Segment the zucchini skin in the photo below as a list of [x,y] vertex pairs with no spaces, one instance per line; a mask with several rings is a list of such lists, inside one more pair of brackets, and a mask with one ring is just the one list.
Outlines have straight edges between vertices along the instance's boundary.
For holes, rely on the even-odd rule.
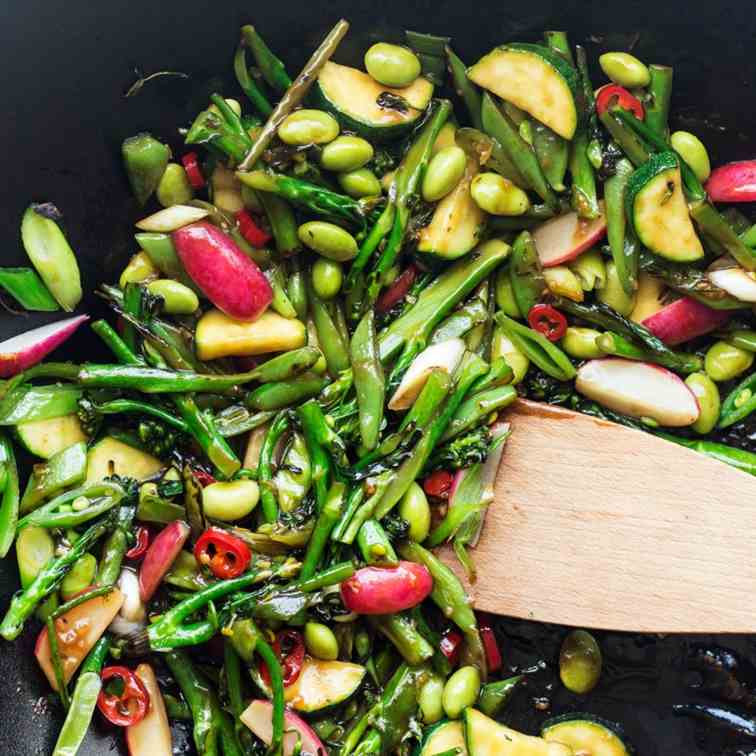
[[671,169],[680,168],[675,152],[670,151],[653,154],[649,160],[634,171],[629,178],[626,186],[625,197],[625,210],[628,218],[635,229],[634,214],[634,206],[636,197],[650,181],[663,172]]
[[609,733],[616,739],[618,744],[624,750],[616,752],[615,756],[635,756],[636,751],[620,724],[589,713],[581,712],[574,712],[553,717],[544,722],[541,728],[541,737],[546,737],[549,730],[566,724],[576,725],[587,723],[594,728],[598,727]]

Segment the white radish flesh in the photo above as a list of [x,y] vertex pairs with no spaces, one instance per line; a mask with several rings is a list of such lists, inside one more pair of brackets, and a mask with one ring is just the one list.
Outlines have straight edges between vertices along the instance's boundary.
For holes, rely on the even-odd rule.
[[109,630],[117,635],[127,635],[146,626],[146,609],[141,600],[138,576],[135,571],[129,568],[123,568],[119,578],[118,585],[124,597],[124,601],[118,614],[110,625]]
[[736,267],[709,271],[707,275],[713,285],[725,291],[733,297],[743,302],[752,303],[756,303],[756,278],[753,273],[748,272],[741,268]]
[[[283,750],[284,756],[292,756],[298,743],[301,745],[300,756],[326,756],[327,751],[315,732],[302,718],[287,709],[284,716],[284,727]],[[240,716],[240,720],[259,738],[269,746],[272,738],[272,703],[267,700],[254,700]]]
[[140,664],[135,671],[136,676],[140,679],[149,695],[150,703],[148,712],[144,719],[137,724],[126,727],[126,740],[130,756],[172,756],[172,737],[165,704],[153,668],[148,664]]
[[602,207],[602,214],[599,218],[592,220],[583,220],[578,217],[577,213],[571,212],[549,220],[534,229],[533,236],[541,264],[544,268],[563,264],[574,259],[594,245],[606,235],[606,221],[603,215],[603,202]]
[[137,222],[136,226],[143,231],[169,233],[185,226],[203,219],[208,215],[208,211],[203,209],[187,205],[174,205],[157,212]]
[[575,387],[583,395],[616,412],[638,418],[648,418],[666,427],[682,427],[690,425],[698,419],[699,409],[696,398],[684,382],[677,375],[662,367],[653,364],[613,358],[590,360],[578,369]]

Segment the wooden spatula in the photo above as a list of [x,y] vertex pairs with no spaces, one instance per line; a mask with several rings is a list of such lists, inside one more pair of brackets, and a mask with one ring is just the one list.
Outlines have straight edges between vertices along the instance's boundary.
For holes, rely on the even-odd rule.
[[[644,632],[755,632],[756,624],[756,478],[700,454],[645,433],[548,405],[518,401],[507,415],[513,427],[496,481],[496,498],[489,508],[480,542],[471,552],[478,569],[477,582],[468,589],[476,607],[499,614],[577,626]],[[442,551],[443,559],[461,576],[463,572],[450,551]]]

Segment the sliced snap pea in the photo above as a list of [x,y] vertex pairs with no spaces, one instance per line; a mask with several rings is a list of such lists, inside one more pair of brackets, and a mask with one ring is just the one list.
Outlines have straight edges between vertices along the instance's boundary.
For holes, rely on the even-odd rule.
[[494,337],[492,343],[492,361],[502,356],[514,374],[510,385],[516,385],[522,381],[527,373],[530,365],[530,361],[526,354],[519,349],[514,343],[505,333],[501,327],[497,326],[494,332]]
[[584,292],[580,281],[573,271],[567,265],[561,265],[548,268],[543,270],[543,277],[548,288],[551,293],[558,296],[563,296],[573,301],[582,302],[584,298]]
[[716,341],[707,351],[704,363],[705,372],[713,381],[723,382],[734,379],[752,367],[754,360],[754,353],[747,351],[725,341]]
[[243,479],[227,482],[216,482],[204,487],[202,491],[202,500],[204,513],[211,518],[231,522],[242,519],[253,511],[259,500],[259,485],[253,480]]
[[338,659],[339,649],[339,645],[336,637],[332,630],[326,625],[321,623],[311,621],[305,624],[304,633],[304,639],[307,649],[312,656],[327,661],[332,661]]
[[125,140],[121,149],[125,168],[133,192],[140,205],[144,205],[157,187],[168,163],[170,156],[170,149],[147,133],[141,133]]
[[97,571],[97,560],[94,555],[87,553],[78,559],[63,579],[60,586],[61,596],[65,602],[79,594],[87,588],[94,582]]
[[706,373],[698,372],[688,376],[685,382],[697,399],[700,411],[699,417],[691,427],[697,433],[704,435],[713,430],[719,420],[721,404],[719,390],[717,386]]
[[358,199],[365,197],[377,196],[381,194],[381,183],[370,169],[366,168],[362,168],[348,172],[341,173],[337,176],[337,180],[340,186],[347,195],[353,198]]
[[19,268],[0,268],[0,286],[9,294],[25,309],[31,311],[55,311],[59,309],[58,304],[36,271],[30,268],[17,267]]
[[159,203],[164,207],[168,207],[178,204],[186,204],[193,199],[194,193],[183,166],[176,163],[169,163],[166,168],[161,178],[156,191],[156,196]]
[[502,216],[520,216],[527,212],[531,205],[526,193],[512,182],[497,173],[486,172],[478,175],[473,179],[470,189],[472,198],[481,209],[493,215]]
[[599,56],[599,65],[608,78],[618,85],[628,88],[646,87],[650,81],[650,71],[638,58],[628,53],[622,52],[610,52]]
[[367,50],[364,59],[366,69],[373,79],[384,85],[392,87],[405,87],[412,83],[421,73],[421,64],[419,59],[410,49],[387,43],[376,43]]
[[131,257],[128,264],[124,269],[119,279],[119,285],[123,290],[130,283],[138,283],[152,278],[159,274],[159,270],[153,263],[150,257],[145,251],[142,250]]
[[467,163],[467,156],[461,147],[454,145],[439,150],[432,158],[426,170],[422,185],[422,195],[424,200],[428,202],[436,202],[451,192],[463,176]]
[[517,319],[521,319],[522,315],[514,295],[512,284],[510,277],[509,272],[506,268],[501,268],[497,274],[496,282],[495,297],[497,306],[508,316]]
[[604,260],[600,252],[596,249],[591,249],[581,255],[569,264],[570,270],[579,278],[581,286],[584,291],[592,291],[603,287],[606,280],[606,268]]
[[628,316],[634,309],[636,298],[636,293],[634,292],[630,295],[627,293],[620,280],[616,265],[612,260],[606,264],[606,278],[604,286],[597,290],[596,294],[598,301],[602,302],[608,305],[621,315]]
[[355,238],[348,232],[335,224],[323,221],[311,221],[299,226],[298,233],[300,241],[323,256],[335,261],[342,262],[350,260],[356,256],[358,248]]
[[374,148],[367,140],[360,137],[349,135],[343,135],[338,137],[324,147],[320,157],[321,165],[328,170],[336,172],[349,172],[361,168],[371,160],[374,154]]
[[278,137],[288,145],[301,146],[312,144],[326,144],[332,141],[338,136],[340,128],[338,123],[334,117],[324,111],[311,109],[300,109],[287,116],[278,128]]

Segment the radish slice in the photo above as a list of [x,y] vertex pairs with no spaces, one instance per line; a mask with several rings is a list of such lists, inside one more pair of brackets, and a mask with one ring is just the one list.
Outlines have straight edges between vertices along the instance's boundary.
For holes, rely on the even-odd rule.
[[123,636],[128,635],[144,627],[146,623],[146,609],[141,600],[140,593],[139,579],[135,571],[130,568],[123,568],[119,578],[118,585],[124,597],[123,604],[118,614],[114,619],[109,628],[112,633]]
[[341,583],[340,589],[343,603],[353,613],[370,615],[390,614],[414,607],[423,601],[430,593],[433,587],[433,578],[425,566],[407,561],[401,561],[394,567],[385,567],[369,566],[359,569],[349,578]]
[[667,305],[657,312],[644,320],[642,324],[656,336],[670,346],[680,344],[717,329],[730,319],[730,315],[727,311],[712,309],[692,298],[684,297]]
[[601,204],[602,214],[599,218],[592,220],[583,220],[574,212],[567,213],[547,221],[533,230],[533,236],[542,267],[551,267],[563,264],[576,258],[603,238],[606,233],[606,220],[603,214],[603,201]]
[[[292,756],[299,742],[301,745],[300,756],[327,756],[327,750],[313,729],[299,716],[287,709],[284,715],[284,727],[283,750],[284,756]],[[269,746],[272,738],[272,703],[267,700],[254,700],[240,716],[240,720],[259,738]]]
[[172,740],[169,722],[165,705],[154,670],[149,664],[140,664],[135,671],[136,676],[142,681],[150,699],[150,706],[147,715],[137,724],[126,727],[126,742],[130,756],[172,756]]
[[164,576],[169,570],[182,548],[190,533],[190,527],[186,522],[178,520],[169,524],[155,537],[147,551],[141,565],[139,576],[140,595],[142,602],[147,603],[155,593]]
[[423,388],[433,370],[440,368],[451,374],[455,371],[461,360],[466,348],[465,342],[461,339],[454,338],[431,346],[422,351],[413,361],[403,377],[401,382],[388,404],[388,409],[402,411],[410,408]]
[[175,231],[185,226],[203,219],[208,216],[208,210],[186,205],[174,205],[157,212],[137,222],[136,227],[144,231],[167,233]]
[[0,377],[8,378],[38,363],[52,351],[64,342],[85,322],[90,318],[86,315],[79,315],[30,330],[6,340],[0,343]]
[[690,425],[698,419],[699,407],[696,398],[685,383],[677,375],[662,367],[653,364],[613,358],[590,360],[578,369],[575,387],[580,393],[612,410],[635,418],[650,418],[665,427],[681,427]]
[[756,160],[746,160],[748,161],[731,162],[714,170],[706,184],[706,190],[712,200],[716,202],[756,202]]
[[746,271],[739,267],[732,267],[715,270],[710,270],[707,275],[712,284],[721,289],[742,302],[752,303],[756,302],[756,276],[752,273]]

